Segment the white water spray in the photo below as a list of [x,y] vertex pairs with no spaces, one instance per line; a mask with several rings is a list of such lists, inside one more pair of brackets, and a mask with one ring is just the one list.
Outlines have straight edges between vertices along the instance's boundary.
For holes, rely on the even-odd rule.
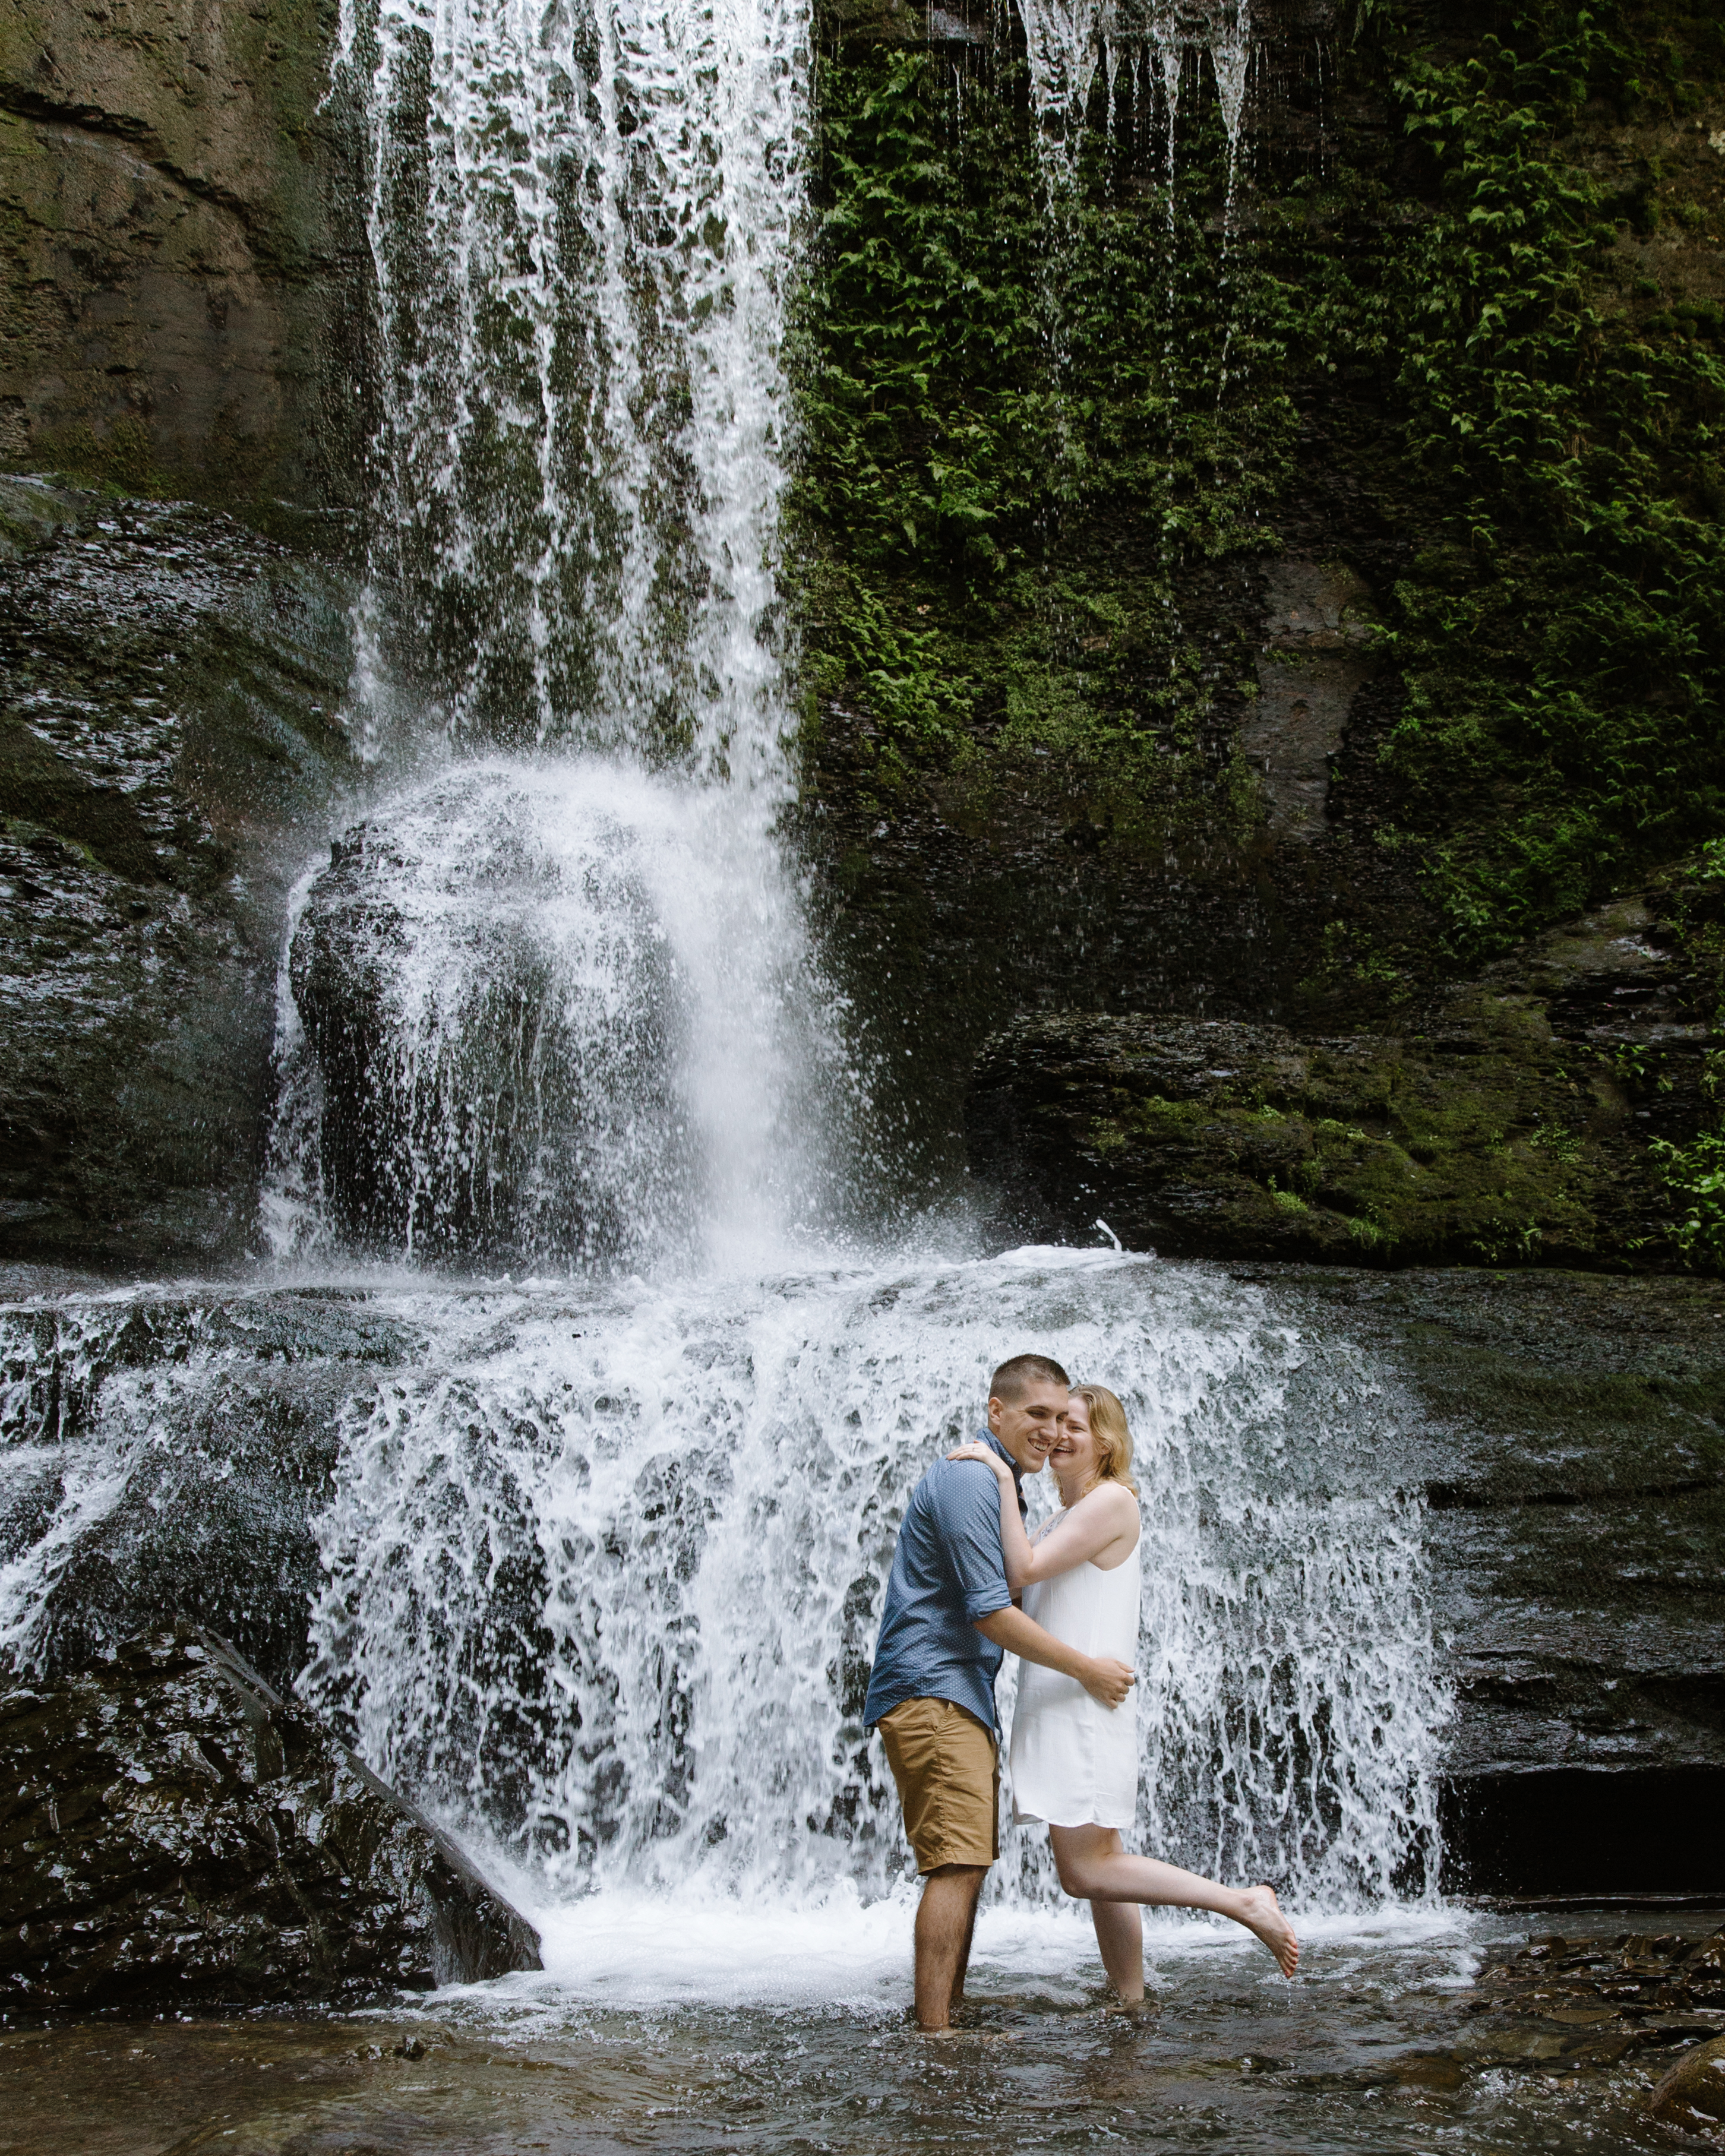
[[1230,222],[1252,42],[1249,0],[1018,0],[1025,32],[1032,102],[1040,121],[1045,165],[1053,178],[1070,180],[1075,172],[1098,61],[1102,62],[1111,123],[1120,55],[1138,56],[1147,73],[1152,61],[1160,82],[1163,153],[1172,232],[1176,127],[1182,75],[1189,59],[1209,53],[1227,146],[1226,218]]
[[[1435,1727],[1442,1719],[1415,1507],[1374,1483],[1386,1404],[1358,1358],[1313,1355],[1252,1291],[1110,1254],[1024,1253],[1009,1260],[838,1270],[662,1291],[620,1288],[583,1305],[518,1296],[449,1311],[427,1369],[353,1406],[337,1490],[321,1527],[327,1579],[309,1686],[384,1770],[506,1838],[567,1892],[584,1887],[821,1895],[845,1884],[881,1893],[906,1866],[889,1784],[858,1718],[884,1583],[908,1491],[932,1458],[970,1434],[1002,1344],[1029,1339],[1121,1389],[1136,1428],[1145,1514],[1140,1845],[1231,1877],[1278,1877],[1303,1902],[1367,1907],[1405,1887],[1435,1834]],[[1015,1835],[1001,1878],[1009,1900],[1054,1898],[1040,1830]]]
[[[779,783],[782,712],[771,630],[785,390],[780,360],[790,244],[802,198],[809,24],[803,0],[659,0],[530,8],[514,0],[344,0],[339,69],[367,114],[371,151],[367,225],[377,286],[380,402],[367,665],[413,674],[458,741],[567,742]],[[381,705],[369,739],[384,747]]]

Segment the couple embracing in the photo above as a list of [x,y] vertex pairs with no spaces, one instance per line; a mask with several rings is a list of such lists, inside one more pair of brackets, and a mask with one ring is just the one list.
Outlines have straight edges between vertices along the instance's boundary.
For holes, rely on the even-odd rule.
[[[1062,1887],[1090,1902],[1104,1970],[1123,2001],[1142,1999],[1142,1905],[1197,1907],[1226,1915],[1251,1930],[1291,1976],[1299,1944],[1268,1885],[1235,1890],[1123,1849],[1121,1833],[1136,1817],[1137,1754],[1132,1691],[1139,1620],[1139,1520],[1127,1416],[1117,1398],[1099,1385],[1071,1386],[1060,1365],[1041,1355],[1019,1354],[993,1373],[986,1432],[932,1466],[912,1494],[896,1545],[865,1712],[866,1725],[880,1730],[924,1887],[915,1927],[915,2010],[922,2030],[945,2032],[963,1996],[978,1895],[998,1849],[999,1762],[993,1685],[1006,1650],[1021,1660],[1009,1762],[1016,1822],[1047,1822]],[[1033,1543],[1026,1532],[1022,1478],[1052,1463],[1063,1509]]]

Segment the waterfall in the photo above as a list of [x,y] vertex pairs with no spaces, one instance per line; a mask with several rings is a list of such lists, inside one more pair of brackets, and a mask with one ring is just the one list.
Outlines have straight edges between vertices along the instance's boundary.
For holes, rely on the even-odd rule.
[[794,891],[773,834],[788,789],[774,572],[785,394],[780,357],[805,126],[807,19],[798,0],[524,8],[508,0],[345,0],[336,73],[366,115],[379,403],[370,543],[350,724],[379,773],[379,799],[298,896],[278,998],[280,1096],[265,1201],[265,1231],[280,1258],[352,1250],[414,1261],[630,1267],[756,1254],[831,1211],[833,1132],[844,1119],[842,1074],[814,1111],[809,1097],[836,1069]]
[[[566,1892],[582,1885],[885,1891],[906,1864],[891,1794],[858,1719],[882,1589],[908,1491],[932,1457],[971,1433],[1001,1342],[1028,1338],[1119,1387],[1136,1426],[1145,1517],[1140,1844],[1230,1876],[1278,1876],[1301,1901],[1358,1906],[1389,1897],[1435,1838],[1434,1728],[1442,1716],[1414,1508],[1373,1480],[1389,1409],[1363,1363],[1314,1354],[1250,1291],[1111,1255],[1029,1252],[1006,1261],[969,1260],[612,1293],[579,1318],[517,1301],[462,1323],[424,1373],[353,1408],[336,1495],[321,1527],[327,1579],[308,1687],[351,1727],[368,1758],[467,1819],[491,1819]],[[1041,1830],[1018,1835],[1004,1876],[1013,1898],[1052,1899]]]
[[[808,26],[798,0],[519,8],[506,0],[343,0],[341,71],[367,121],[377,360],[375,501],[350,721],[376,779],[367,808],[302,880],[280,968],[280,1083],[264,1223],[299,1291],[377,1315],[363,1352],[332,1347],[295,1409],[319,1571],[302,1687],[383,1771],[497,1854],[536,1907],[642,1892],[882,1897],[906,1876],[895,1799],[858,1716],[896,1526],[926,1466],[975,1429],[992,1365],[1032,1346],[1121,1392],[1137,1426],[1145,1517],[1140,1846],[1230,1877],[1276,1877],[1298,1902],[1369,1907],[1430,1882],[1441,1686],[1416,1501],[1383,1484],[1383,1443],[1399,1405],[1361,1353],[1303,1341],[1268,1291],[1124,1252],[860,1250],[839,1233],[848,1072],[775,827],[789,783],[774,570],[787,408],[779,352],[798,214]],[[34,1476],[0,1577],[0,1621],[14,1654],[44,1652],[67,1579],[147,1575],[162,1505],[194,1514],[203,1476],[233,1508],[227,1431],[251,1415],[275,1458],[239,1297],[156,1328],[95,1301],[54,1325],[1,1317],[6,1432]],[[1026,3],[1039,98],[1073,151],[1104,18]],[[1150,11],[1171,136],[1183,54],[1209,44],[1232,141],[1244,94],[1244,8]],[[1014,1834],[995,1891],[1023,1907],[1056,1899],[1044,1836]],[[75,1423],[49,1430],[39,1402],[77,1397]]]
[[801,208],[809,25],[803,0],[603,0],[528,7],[504,0],[343,0],[337,70],[365,111],[370,147],[367,225],[376,281],[377,426],[360,693],[368,748],[384,749],[404,685],[424,700],[407,715],[416,733],[434,718],[459,742],[576,745],[778,783],[782,711],[771,631],[785,393],[780,360],[792,239]]

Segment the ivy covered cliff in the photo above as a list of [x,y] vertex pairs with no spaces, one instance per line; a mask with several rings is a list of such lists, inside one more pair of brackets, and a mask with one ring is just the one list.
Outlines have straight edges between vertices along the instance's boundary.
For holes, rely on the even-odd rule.
[[[861,973],[894,973],[900,1000],[881,1017],[882,1065],[906,1064],[894,1029],[942,1034],[956,1062],[1014,1010],[1179,1014],[1399,1040],[1434,998],[1558,923],[1627,895],[1675,983],[1653,1027],[1593,1025],[1572,1063],[1574,1140],[1626,1122],[1650,1175],[1645,1216],[1595,1249],[1695,1257],[1717,1248],[1715,1050],[1725,871],[1725,25],[1686,4],[1367,4],[1260,7],[1239,145],[1228,141],[1214,64],[1195,48],[1173,78],[1120,14],[1078,130],[1053,142],[1014,15],[835,9],[822,43],[819,229],[799,351],[805,429],[796,526],[809,822],[824,834],[836,929]],[[937,1160],[951,1132],[907,1086],[902,1110]],[[1561,1143],[1548,1134],[1544,1199],[1562,1198]],[[1540,1244],[1538,1202],[1515,1229],[1529,1253]],[[1553,1115],[1527,1096],[1522,1140]],[[1459,1233],[1451,1255],[1497,1256]],[[1516,1107],[1487,1133],[1515,1142]]]

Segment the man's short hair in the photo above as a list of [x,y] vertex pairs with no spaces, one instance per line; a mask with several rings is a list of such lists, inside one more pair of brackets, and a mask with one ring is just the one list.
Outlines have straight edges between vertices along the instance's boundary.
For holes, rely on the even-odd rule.
[[989,1396],[1015,1403],[1022,1399],[1032,1385],[1041,1383],[1052,1383],[1070,1390],[1070,1381],[1065,1370],[1055,1361],[1040,1354],[1022,1353],[1006,1360],[995,1369],[990,1380]]

